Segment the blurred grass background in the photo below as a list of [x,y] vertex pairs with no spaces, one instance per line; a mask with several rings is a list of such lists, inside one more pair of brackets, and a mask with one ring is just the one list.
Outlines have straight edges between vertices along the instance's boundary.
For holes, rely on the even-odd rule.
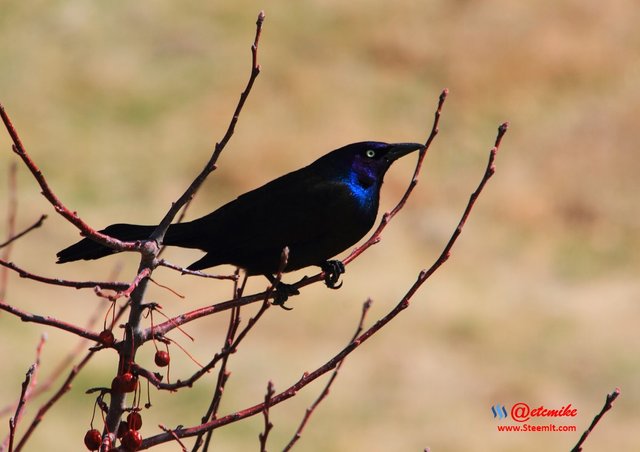
[[[205,162],[216,139],[221,138],[248,73],[255,18],[261,8],[267,15],[259,57],[263,69],[231,142],[189,213],[193,219],[242,193],[346,143],[362,140],[419,141],[426,138],[440,89],[450,88],[439,135],[427,159],[420,184],[403,212],[386,231],[382,242],[348,268],[343,289],[333,292],[317,284],[292,301],[293,312],[271,309],[234,358],[221,414],[261,401],[269,378],[280,391],[330,357],[352,334],[364,299],[374,298],[370,322],[390,309],[424,268],[440,253],[483,170],[499,122],[512,123],[497,161],[498,172],[482,196],[450,260],[416,296],[409,309],[347,360],[331,393],[305,430],[299,451],[472,450],[568,450],[616,385],[622,389],[622,396],[589,440],[585,450],[637,450],[640,417],[639,244],[638,204],[640,84],[640,11],[634,1],[567,0],[531,2],[487,1],[329,1],[109,2],[5,0],[0,7],[0,95],[28,149],[64,202],[96,228],[117,221],[156,223]],[[77,232],[51,211],[29,174],[20,166],[18,228],[26,227],[43,211],[50,215],[46,225],[15,245],[11,260],[37,273],[74,279],[104,279],[122,262],[121,279],[131,278],[137,262],[133,254],[85,264],[54,265],[55,252],[78,238]],[[68,396],[46,417],[27,450],[79,450],[93,410],[88,387],[108,385],[114,371],[113,355],[105,351],[86,368]],[[1,405],[14,401],[41,332],[47,331],[40,382],[77,343],[67,335],[0,314],[2,370]],[[6,301],[31,311],[83,323],[99,303],[90,291],[72,291],[35,284],[11,274]],[[523,401],[555,408],[571,403],[578,411],[576,433],[498,433],[489,407]],[[152,392],[153,409],[144,413],[143,436],[157,433],[156,425],[196,424],[215,380],[213,375],[196,388],[171,395]],[[185,301],[155,287],[149,295],[170,315],[228,298],[230,285],[181,277],[160,269],[155,278],[187,296]],[[322,386],[315,385],[271,412],[275,426],[268,448],[278,451],[286,442]],[[194,345],[177,333],[172,334],[202,362],[219,348],[227,318],[209,318],[186,327],[197,339]],[[263,419],[256,417],[215,433],[218,450],[255,450]],[[387,174],[382,208],[392,207],[409,180],[413,162],[406,159]],[[6,205],[8,168],[15,159],[5,132],[0,134],[0,211]],[[173,347],[172,379],[189,374],[196,366]],[[176,250],[168,254],[172,261],[187,265],[199,254]],[[151,351],[141,353],[141,362],[151,362]],[[29,417],[43,398],[28,405]],[[173,443],[157,450],[179,450]]]

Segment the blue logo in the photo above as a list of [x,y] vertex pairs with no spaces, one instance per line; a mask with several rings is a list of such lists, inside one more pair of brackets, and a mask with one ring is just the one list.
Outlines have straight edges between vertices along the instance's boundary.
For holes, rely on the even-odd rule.
[[507,418],[507,413],[506,409],[504,405],[495,405],[491,407],[491,408],[494,418],[502,419]]

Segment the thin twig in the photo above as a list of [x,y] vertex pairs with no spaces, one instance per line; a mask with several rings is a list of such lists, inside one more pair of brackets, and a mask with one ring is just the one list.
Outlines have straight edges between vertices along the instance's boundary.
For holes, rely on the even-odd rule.
[[162,266],[178,271],[183,274],[187,274],[200,277],[224,280],[237,280],[237,275],[214,275],[210,274],[200,271],[190,270],[186,268],[173,264],[164,259],[158,260],[158,266]]
[[105,298],[112,302],[116,301],[120,298],[128,298],[131,294],[139,285],[145,278],[148,278],[151,273],[151,269],[147,268],[143,268],[136,276],[130,285],[125,289],[114,294],[110,294],[103,292],[101,286],[95,286],[94,291],[96,295],[102,298]]
[[195,195],[204,181],[216,168],[216,163],[221,153],[231,138],[233,134],[241,112],[254,84],[254,83],[260,72],[260,66],[258,63],[258,47],[265,15],[263,11],[261,11],[256,22],[256,31],[253,44],[251,48],[252,54],[252,60],[250,77],[244,90],[241,94],[227,129],[223,137],[215,146],[212,154],[206,165],[176,202],[174,202],[154,232],[151,234],[150,239],[155,241],[161,243],[168,228],[175,217],[178,213]]
[[179,437],[173,433],[173,430],[168,428],[161,424],[159,424],[158,427],[165,432],[172,435],[175,441],[180,445],[182,452],[187,452],[186,446],[182,442]]
[[268,436],[273,427],[273,423],[270,421],[269,414],[269,409],[271,405],[271,399],[275,392],[275,389],[272,381],[269,381],[267,385],[267,390],[265,394],[264,402],[263,404],[264,406],[262,411],[264,419],[264,430],[258,435],[259,439],[260,447],[260,452],[268,452],[266,447]]
[[250,318],[244,329],[237,335],[236,339],[231,346],[216,354],[209,362],[187,379],[179,379],[172,383],[166,383],[157,378],[155,374],[137,365],[132,367],[136,374],[148,380],[156,388],[162,390],[175,391],[184,387],[192,387],[194,383],[216,366],[225,356],[236,351],[239,344],[271,305],[268,301],[264,301],[259,311],[254,316]]
[[[337,365],[324,388],[318,397],[309,408],[307,408],[302,420],[293,437],[283,450],[285,452],[291,450],[300,438],[303,430],[316,409],[325,398],[329,395],[330,389],[337,377],[344,360],[342,360]],[[367,299],[363,304],[361,315],[356,331],[349,343],[353,343],[363,330],[366,317],[372,303],[372,299]]]
[[8,451],[11,452],[14,450],[13,446],[16,428],[22,416],[26,401],[25,397],[28,387],[30,387],[33,374],[35,372],[36,366],[35,365],[31,365],[26,374],[22,386],[19,402],[16,409],[15,415],[10,418],[9,423],[10,430],[8,440]]
[[13,142],[12,149],[23,161],[34,177],[41,188],[41,192],[53,207],[55,211],[61,215],[80,230],[83,236],[88,237],[101,244],[120,251],[141,251],[143,248],[143,243],[139,242],[124,242],[113,238],[97,231],[92,228],[79,217],[77,213],[67,208],[51,189],[46,179],[39,168],[27,152],[16,130],[3,105],[0,103],[0,116]]
[[46,341],[46,335],[42,335],[40,340],[36,349],[36,356],[34,364],[31,365],[26,374],[24,382],[22,383],[21,392],[14,416],[11,417],[9,421],[10,431],[8,437],[0,447],[0,450],[5,450],[8,441],[8,451],[13,452],[14,448],[13,446],[16,432],[16,428],[22,418],[26,404],[29,398],[29,394],[33,392],[33,388],[36,384],[37,380],[37,376],[40,365],[42,351],[44,344]]
[[[217,378],[215,387],[210,405],[206,414],[203,418],[202,422],[206,422],[211,419],[216,419],[225,387],[231,373],[227,368],[229,357],[232,351],[231,347],[241,321],[240,314],[240,306],[231,310],[228,328],[223,347],[220,354],[222,357],[221,363]],[[212,431],[208,431],[203,450],[208,451],[212,436]],[[198,442],[196,442],[195,449]]]
[[[22,231],[12,236],[6,241],[0,244],[0,249],[6,246],[19,239],[33,230],[41,227],[48,215],[43,214],[37,221]],[[2,259],[9,260],[5,255]]]
[[[80,352],[86,348],[86,340],[81,338],[74,349],[68,353],[66,357],[62,358],[48,376],[46,381],[40,384],[32,391],[27,396],[28,399],[33,398],[48,391],[54,383],[80,353]],[[96,324],[103,307],[101,306],[96,306],[96,308],[85,326],[86,329],[92,329]],[[9,404],[0,410],[0,418],[9,412],[15,410],[15,404]]]
[[439,123],[443,106],[449,92],[446,88],[440,94],[436,110],[434,114],[434,119],[430,133],[425,143],[425,147],[420,151],[414,172],[410,183],[400,200],[392,210],[384,213],[378,227],[364,243],[352,251],[342,262],[346,265],[352,261],[368,248],[381,240],[381,234],[393,217],[403,208],[418,182],[419,175],[421,170],[423,161],[429,149],[431,144],[439,132]]
[[98,281],[74,281],[57,278],[50,278],[34,274],[17,266],[14,263],[5,261],[0,258],[0,266],[16,271],[21,278],[29,279],[47,284],[74,288],[78,289],[99,287],[103,289],[116,290],[116,291],[125,290],[129,287],[129,284],[122,282]]
[[98,342],[99,340],[99,335],[70,323],[59,320],[49,316],[45,316],[29,313],[18,308],[12,306],[1,300],[0,301],[0,309],[10,313],[20,318],[24,322],[31,322],[39,324],[47,325],[70,332],[78,336],[83,337]]
[[[19,452],[25,445],[35,430],[39,425],[48,411],[71,389],[73,380],[76,378],[79,373],[92,358],[98,349],[94,349],[89,351],[77,365],[72,368],[67,377],[60,387],[39,409],[24,435],[21,439],[17,447],[16,452]],[[122,317],[126,310],[126,307],[122,307],[114,317],[114,323]],[[91,328],[93,322],[88,322],[88,328]]]
[[[227,330],[221,351],[222,352],[215,354],[221,358],[221,364],[216,381],[211,402],[205,414],[201,419],[201,422],[206,422],[216,417],[226,383],[231,373],[227,369],[227,364],[233,341],[240,323],[240,308],[238,307],[231,310]],[[211,442],[212,434],[212,430],[197,436],[192,451],[197,451],[203,444],[203,450],[207,451]],[[234,280],[233,291],[233,297],[241,297],[247,280],[246,275],[242,285],[238,285],[238,281]],[[236,268],[236,275],[240,271]],[[203,435],[207,435],[206,436],[203,443]]]
[[584,432],[578,442],[571,451],[574,452],[581,452],[584,443],[606,412],[610,410],[613,406],[613,402],[617,399],[621,392],[619,388],[616,388],[611,394],[607,394],[605,402],[602,408],[598,414],[596,414],[587,430]]
[[96,351],[89,351],[87,354],[79,364],[74,367],[60,388],[38,411],[34,419],[26,432],[20,441],[15,452],[19,452],[24,446],[37,426],[42,420],[49,409],[67,392],[71,389],[71,383],[72,381],[91,358]]

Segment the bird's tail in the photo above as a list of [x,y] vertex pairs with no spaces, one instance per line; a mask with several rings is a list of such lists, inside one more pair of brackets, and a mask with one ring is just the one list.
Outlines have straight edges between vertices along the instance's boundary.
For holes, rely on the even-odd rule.
[[[57,263],[62,263],[71,262],[79,260],[95,260],[118,252],[88,238],[84,238],[76,243],[62,250],[57,253]],[[156,226],[126,224],[113,224],[102,230],[100,232],[122,241],[129,241],[144,240],[148,238],[156,228]],[[185,236],[189,228],[189,223],[172,224],[165,235],[164,242],[165,245],[174,245],[190,247],[188,244],[182,243]]]

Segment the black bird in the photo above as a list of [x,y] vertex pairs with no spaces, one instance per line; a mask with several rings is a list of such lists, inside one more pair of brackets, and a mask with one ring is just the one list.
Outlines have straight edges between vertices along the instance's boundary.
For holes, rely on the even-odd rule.
[[[189,266],[189,270],[199,270],[223,264],[232,264],[245,270],[248,275],[265,275],[272,283],[281,263],[281,254],[285,245],[290,249],[285,273],[313,265],[321,267],[325,274],[325,284],[336,289],[339,276],[345,270],[341,262],[330,259],[358,242],[374,225],[378,213],[380,191],[385,173],[394,161],[425,146],[415,143],[358,142],[334,150],[307,166],[287,174],[242,195],[204,217],[188,222],[171,225],[164,238],[164,245],[199,249],[207,252],[203,257]],[[117,252],[88,238],[84,239],[57,253],[58,263],[98,259]],[[150,236],[156,226],[113,224],[100,232],[124,241],[144,240]],[[275,301],[282,305],[288,294],[281,292]]]

